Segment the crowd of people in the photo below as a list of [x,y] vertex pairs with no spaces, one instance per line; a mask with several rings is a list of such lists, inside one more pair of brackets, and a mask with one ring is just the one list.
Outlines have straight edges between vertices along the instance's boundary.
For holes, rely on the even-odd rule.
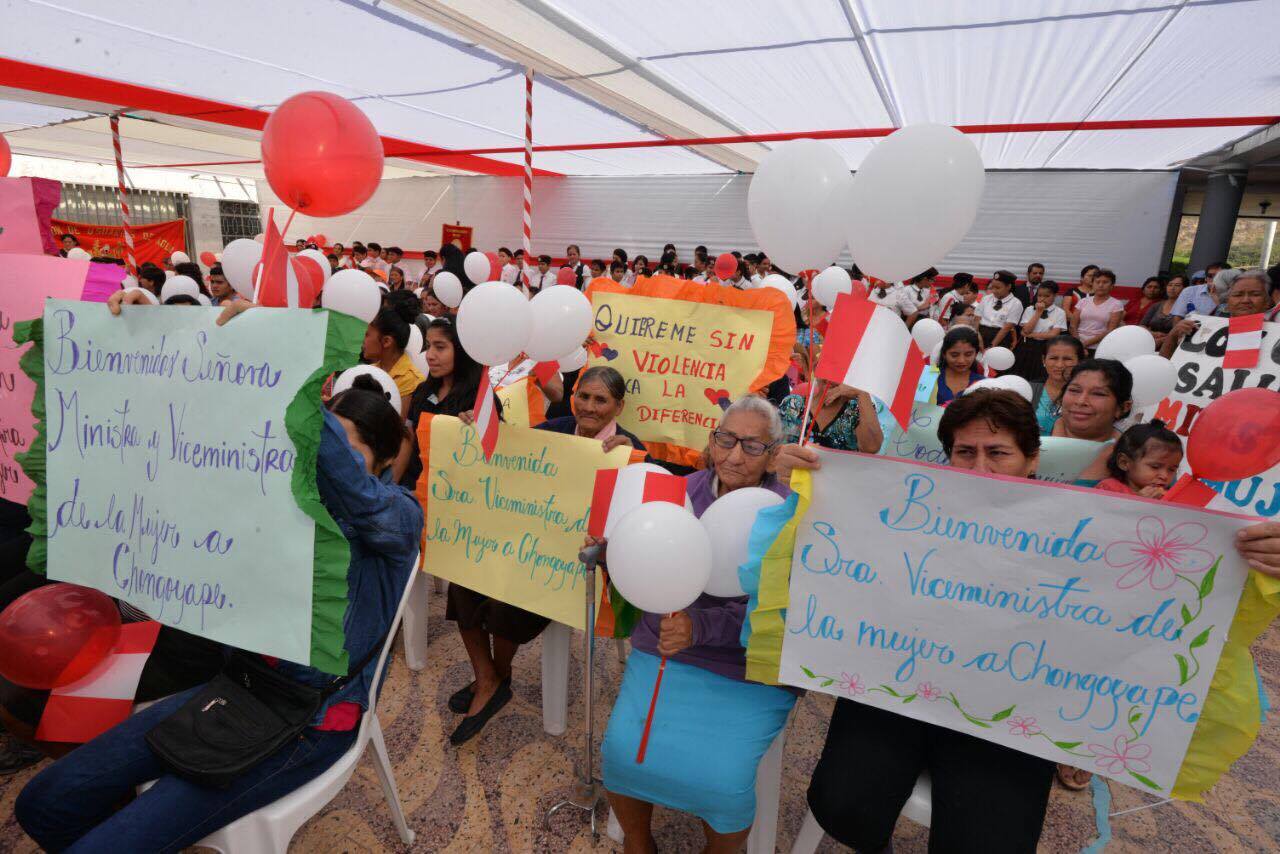
[[[951,467],[1025,478],[1035,475],[1042,436],[1064,436],[1107,443],[1080,483],[1158,499],[1175,479],[1183,451],[1178,438],[1157,422],[1129,424],[1133,379],[1123,364],[1094,355],[1103,337],[1124,323],[1145,325],[1167,355],[1204,315],[1275,314],[1274,274],[1215,265],[1193,275],[1151,276],[1128,302],[1114,297],[1115,273],[1090,263],[1070,287],[1044,279],[1045,265],[1032,263],[1023,279],[1001,269],[982,282],[963,272],[944,279],[933,268],[900,284],[876,281],[851,270],[871,299],[912,325],[927,317],[945,326],[933,402],[946,407],[937,431]],[[463,250],[453,244],[425,254],[422,274],[407,276],[400,248],[371,242],[325,247],[332,269],[363,269],[384,287],[383,305],[364,336],[363,359],[386,372],[402,401],[396,412],[378,383],[365,377],[326,402],[317,471],[322,499],[352,544],[346,647],[352,661],[362,661],[388,630],[421,535],[422,511],[411,490],[422,472],[415,436],[423,416],[452,415],[468,420],[486,370],[493,386],[528,378],[531,426],[632,450],[633,460],[646,459],[644,445],[617,422],[626,405],[626,382],[614,367],[596,366],[540,378],[527,358],[498,366],[482,366],[464,350],[450,309],[433,292],[433,279],[448,270],[470,289]],[[747,681],[741,636],[748,600],[704,595],[678,614],[642,614],[602,748],[603,781],[631,854],[656,850],[650,827],[654,805],[688,811],[703,821],[710,852],[739,851],[754,820],[756,767],[788,718],[797,691]],[[184,704],[220,667],[206,656],[199,667],[160,649],[149,664],[143,687],[157,697],[163,671],[167,698],[44,769],[21,792],[14,811],[26,832],[47,849],[177,850],[318,775],[349,748],[368,696],[371,662],[322,705],[298,748],[283,749],[221,790],[206,790],[171,775],[146,748],[145,732]],[[933,843],[938,850],[1033,851],[1041,834],[1055,765],[978,738],[843,699],[838,700],[807,796],[815,817],[832,837],[858,851],[887,851],[896,819],[922,770],[933,778]],[[807,296],[805,276],[788,277],[799,298],[792,368],[761,395],[747,395],[730,404],[707,439],[702,468],[692,470],[653,460],[684,476],[695,515],[732,490],[759,486],[787,496],[791,472],[820,465],[812,446],[876,453],[884,440],[874,401],[866,391],[811,377],[822,349],[825,309]],[[453,582],[445,616],[456,624],[473,673],[449,698],[454,746],[468,743],[509,701],[517,651],[541,634],[547,619]],[[609,260],[586,260],[572,244],[560,264],[500,248],[501,279],[532,293],[555,284],[583,287],[604,276],[624,286],[658,273],[702,283],[753,289],[777,271],[764,254],[736,253],[734,269],[719,277],[704,246],[686,264],[668,243],[656,264],[618,248]],[[1241,534],[1239,554],[1256,571],[1280,576],[1280,523],[1260,523]],[[984,377],[979,358],[994,346],[1015,351],[1014,372],[1033,385],[1031,400],[1007,389],[969,389]],[[250,308],[216,267],[193,276],[226,322]],[[654,729],[644,764],[634,761],[650,694],[664,657],[663,726]],[[19,570],[0,591],[0,608],[39,581]],[[4,770],[12,771],[39,758],[10,739]],[[143,265],[138,284],[159,296],[167,271]],[[304,684],[320,685],[321,672],[290,664],[286,673]],[[121,809],[134,787],[156,777],[162,782]],[[113,314],[138,301],[123,291],[110,299]],[[8,547],[15,556],[31,542],[12,528]],[[10,522],[20,533],[25,513],[10,506]]]

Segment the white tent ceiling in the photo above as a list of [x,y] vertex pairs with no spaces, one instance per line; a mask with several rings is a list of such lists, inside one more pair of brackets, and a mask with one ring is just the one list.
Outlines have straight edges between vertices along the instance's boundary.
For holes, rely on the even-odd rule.
[[[74,121],[125,107],[125,161],[137,165],[256,159],[261,117],[281,100],[306,89],[325,89],[356,100],[385,138],[447,149],[506,147],[523,143],[525,64],[535,67],[534,134],[538,145],[890,126],[928,121],[961,124],[1058,122],[1280,115],[1280,54],[1273,46],[1280,19],[1278,0],[769,0],[312,0],[221,0],[216,4],[177,0],[0,0],[0,127],[17,153],[77,160],[111,160],[105,120]],[[1168,169],[1253,131],[1252,126],[991,134],[975,136],[988,169],[1093,168]],[[685,174],[750,170],[768,148],[751,144],[537,153],[534,165],[552,173],[594,175]],[[482,158],[392,159],[387,178],[462,171],[512,174],[521,154],[491,154]],[[161,107],[170,92],[258,111],[235,117]],[[191,171],[260,178],[260,165],[193,166]],[[834,142],[855,169],[872,140]],[[155,98],[124,87],[96,85],[104,80],[148,88]]]

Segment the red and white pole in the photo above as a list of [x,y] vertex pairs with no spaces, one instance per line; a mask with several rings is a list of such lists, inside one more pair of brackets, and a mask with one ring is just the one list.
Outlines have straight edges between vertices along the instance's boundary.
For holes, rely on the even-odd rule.
[[125,180],[119,124],[119,113],[112,113],[110,117],[110,122],[118,182],[117,188],[122,220],[122,228],[125,245],[125,262],[127,273],[137,279],[137,268]]
[[[532,217],[532,185],[533,173],[532,162],[533,148],[532,127],[533,99],[533,67],[526,67],[525,79],[526,83],[526,97],[523,206],[523,246],[525,269],[529,269],[533,264],[531,245]],[[530,284],[526,272],[524,278],[526,287]]]

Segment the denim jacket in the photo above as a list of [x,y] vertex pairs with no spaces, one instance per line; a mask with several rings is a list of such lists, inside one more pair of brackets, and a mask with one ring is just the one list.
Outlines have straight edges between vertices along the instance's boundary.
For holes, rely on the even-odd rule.
[[[348,570],[348,604],[344,619],[345,647],[352,665],[360,661],[374,646],[382,642],[395,614],[406,585],[416,567],[409,564],[419,547],[423,526],[423,511],[417,499],[406,489],[391,482],[389,468],[381,479],[368,473],[360,456],[349,444],[342,424],[326,409],[317,458],[317,482],[321,500],[349,542],[351,558]],[[318,725],[331,705],[352,701],[366,709],[377,655],[339,691],[328,698],[311,724]],[[308,666],[280,660],[280,672],[301,683],[321,687],[330,683],[335,677]]]

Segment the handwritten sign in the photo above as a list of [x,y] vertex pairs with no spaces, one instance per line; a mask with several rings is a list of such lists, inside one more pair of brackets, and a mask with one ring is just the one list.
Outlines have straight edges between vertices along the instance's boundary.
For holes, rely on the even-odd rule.
[[50,230],[51,213],[59,204],[61,193],[61,183],[50,179],[26,177],[22,178],[0,177],[0,254],[14,253],[36,255],[57,253],[58,247]]
[[1165,796],[1174,786],[1247,576],[1231,540],[1250,520],[1095,491],[980,475],[879,457],[822,451],[822,469],[812,477],[812,503],[798,524],[779,674],[781,682],[844,697],[966,733],[1056,762],[1068,763]]
[[[1177,371],[1177,383],[1172,394],[1156,406],[1150,416],[1162,420],[1185,441],[1200,411],[1222,395],[1237,389],[1259,387],[1280,390],[1280,324],[1264,323],[1260,358],[1256,368],[1226,370],[1222,366],[1227,337],[1228,319],[1196,315],[1201,327],[1183,340],[1171,359]],[[1280,465],[1270,470],[1247,479],[1223,483],[1206,482],[1221,494],[1209,507],[1270,518],[1280,515]],[[1188,470],[1184,458],[1183,469]]]
[[114,319],[103,305],[53,300],[45,304],[43,325],[48,577],[93,587],[136,606],[160,622],[216,641],[302,663],[311,662],[315,521],[298,505],[292,486],[299,453],[286,427],[286,409],[324,361],[328,313],[259,308],[219,328],[216,309],[129,309]]
[[591,358],[591,364],[615,367],[626,380],[626,406],[619,420],[623,427],[636,434],[656,455],[679,462],[686,460],[663,452],[667,444],[700,453],[730,402],[779,378],[786,369],[794,336],[794,320],[781,294],[737,290],[726,286],[683,283],[663,278],[642,281],[628,291],[607,280],[597,280],[588,291],[594,310],[593,336],[602,346],[601,356]]
[[[942,465],[946,464],[946,455],[937,434],[938,423],[945,408],[925,402],[916,402],[913,407],[907,430],[903,430],[878,400],[876,408],[885,438],[879,451],[881,455],[925,463]],[[1059,483],[1072,483],[1097,456],[1104,444],[1068,437],[1041,437],[1040,457],[1036,472],[1037,480]]]
[[419,444],[423,451],[424,472],[416,489],[426,509],[424,566],[429,572],[486,595],[580,629],[585,628],[583,570],[578,554],[586,534],[596,470],[621,467],[629,463],[630,449],[621,446],[606,454],[598,441],[540,430],[502,425],[494,455],[486,462],[475,430],[452,417],[436,416],[419,425]]
[[96,282],[111,270],[101,270],[106,266],[85,261],[38,255],[0,254],[0,499],[26,504],[33,489],[33,483],[15,459],[15,455],[29,449],[35,437],[35,420],[31,409],[36,386],[19,367],[20,358],[30,349],[28,345],[17,346],[13,339],[13,327],[15,323],[41,316],[45,298],[75,299],[83,296],[89,280]]

